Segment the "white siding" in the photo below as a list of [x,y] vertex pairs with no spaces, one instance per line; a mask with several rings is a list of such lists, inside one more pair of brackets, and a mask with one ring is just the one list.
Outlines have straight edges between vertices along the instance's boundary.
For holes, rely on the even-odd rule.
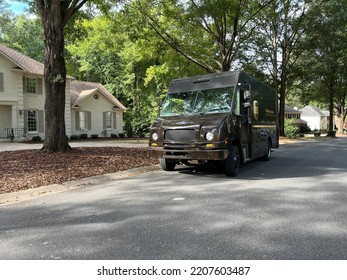
[[11,62],[7,59],[0,55],[0,72],[3,73],[4,85],[4,92],[0,92],[0,102],[5,101],[17,101],[17,91],[15,84],[16,86],[18,81],[17,79],[22,76],[19,72],[11,71],[12,68],[16,66],[16,65]]
[[3,73],[3,91],[0,92],[0,105],[4,105],[2,114],[1,121],[0,129],[3,130],[6,128],[23,128],[24,123],[23,118],[19,113],[19,109],[23,109],[23,95],[20,95],[18,91],[21,84],[22,76],[22,72],[10,70],[17,66],[6,58],[0,55],[0,73]]
[[305,120],[306,122],[307,120],[308,126],[309,126],[311,130],[318,129],[319,131],[320,127],[320,116],[315,116],[317,117],[313,116],[311,117],[305,116],[301,116],[301,119]]
[[[3,73],[3,82],[4,91],[0,93],[0,107],[3,113],[1,117],[1,126],[20,128],[24,128],[25,124],[25,111],[32,110],[40,111],[41,121],[44,121],[41,113],[44,109],[45,97],[45,89],[43,76],[28,74],[20,70],[12,70],[17,66],[0,54],[0,73]],[[112,133],[118,134],[123,132],[123,110],[113,110],[114,104],[109,100],[100,92],[98,92],[99,98],[94,100],[94,93],[78,104],[81,111],[91,111],[91,130],[86,132],[76,131],[75,122],[75,109],[71,109],[70,81],[68,80],[66,84],[65,122],[66,126],[66,133],[69,137],[73,134],[78,135],[82,133],[87,133],[90,138],[90,134],[97,134],[102,137],[103,125],[103,112],[112,111],[115,115],[116,124],[115,129],[106,130],[109,137]],[[23,77],[38,78],[42,80],[42,92],[39,94],[24,93]],[[27,134],[29,139],[37,134],[44,140],[44,132],[36,132]]]
[[[104,122],[103,120],[104,112],[112,111],[116,116],[116,129],[108,129],[107,132],[108,136],[113,133],[118,134],[123,132],[123,110],[113,110],[114,104],[104,97],[102,93],[98,92],[99,99],[96,99],[93,97],[95,93],[92,94],[78,104],[79,109],[73,109],[71,115],[71,134],[78,135],[83,133],[87,133],[89,138],[92,134],[96,134],[100,137],[102,136],[102,132],[104,129]],[[91,130],[86,131],[82,131],[76,130],[76,125],[75,112],[78,111],[86,111],[91,112]]]

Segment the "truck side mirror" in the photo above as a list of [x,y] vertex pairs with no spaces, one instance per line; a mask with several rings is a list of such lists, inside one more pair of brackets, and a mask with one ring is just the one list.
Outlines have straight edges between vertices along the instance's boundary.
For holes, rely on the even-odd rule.
[[245,91],[243,92],[244,98],[245,100],[249,100],[251,96],[251,95],[250,91]]

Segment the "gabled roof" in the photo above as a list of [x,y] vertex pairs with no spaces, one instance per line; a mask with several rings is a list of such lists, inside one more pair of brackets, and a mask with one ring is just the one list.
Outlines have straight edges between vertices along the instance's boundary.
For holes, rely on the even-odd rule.
[[285,105],[285,113],[295,113],[300,114],[301,112],[287,105]]
[[44,74],[44,64],[41,63],[33,59],[5,46],[0,44],[0,53],[15,64],[18,66],[13,69],[15,69],[22,70],[30,73],[42,75]]
[[101,84],[99,83],[80,81],[73,81],[70,83],[71,103],[71,107],[79,106],[77,105],[83,100],[97,92],[99,92],[106,98],[115,105],[115,107],[120,109],[122,110],[126,110],[126,107],[115,97]]
[[[72,81],[70,84],[71,106],[76,106],[80,102],[89,96],[97,91],[99,92],[115,105],[115,108],[118,108],[122,110],[126,110],[126,107],[106,89],[103,85],[99,83],[85,82]],[[44,75],[44,64],[41,63],[12,49],[0,44],[0,55],[2,55],[11,61],[17,66],[12,69],[19,70],[34,74]],[[68,77],[66,78],[72,79],[72,77]]]
[[309,116],[307,117],[314,116],[319,116],[324,117],[329,115],[329,114],[327,115],[323,113],[320,109],[314,106],[309,105],[305,106],[302,110],[301,108],[302,116]]

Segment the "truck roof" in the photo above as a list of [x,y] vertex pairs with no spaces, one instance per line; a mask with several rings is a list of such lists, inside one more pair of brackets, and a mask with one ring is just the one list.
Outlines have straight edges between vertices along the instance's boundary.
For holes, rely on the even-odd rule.
[[205,89],[220,88],[234,86],[238,83],[239,77],[241,73],[245,74],[240,71],[231,71],[227,72],[223,72],[204,75],[195,76],[186,78],[175,79],[170,82],[168,93],[182,92],[186,92]]

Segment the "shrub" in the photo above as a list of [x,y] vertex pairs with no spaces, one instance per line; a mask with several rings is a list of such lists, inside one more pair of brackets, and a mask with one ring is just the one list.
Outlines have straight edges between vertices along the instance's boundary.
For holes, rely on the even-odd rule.
[[80,134],[79,137],[79,139],[87,139],[88,138],[88,134]]
[[70,140],[78,140],[79,136],[78,138],[78,135],[71,135],[70,138]]
[[32,141],[36,142],[41,141],[41,137],[39,136],[33,136],[32,139]]
[[285,135],[289,138],[295,138],[300,136],[300,125],[297,120],[293,119],[286,119],[284,125],[284,129]]
[[98,137],[99,139],[98,134],[92,134],[91,137],[93,139],[98,139]]
[[126,137],[125,136],[125,134],[123,133],[119,133],[119,137],[122,138]]
[[111,133],[110,137],[111,135],[111,138],[117,138],[118,137],[117,134]]
[[327,132],[327,136],[334,137],[336,137],[336,132],[338,131],[332,130],[334,131],[329,131]]

